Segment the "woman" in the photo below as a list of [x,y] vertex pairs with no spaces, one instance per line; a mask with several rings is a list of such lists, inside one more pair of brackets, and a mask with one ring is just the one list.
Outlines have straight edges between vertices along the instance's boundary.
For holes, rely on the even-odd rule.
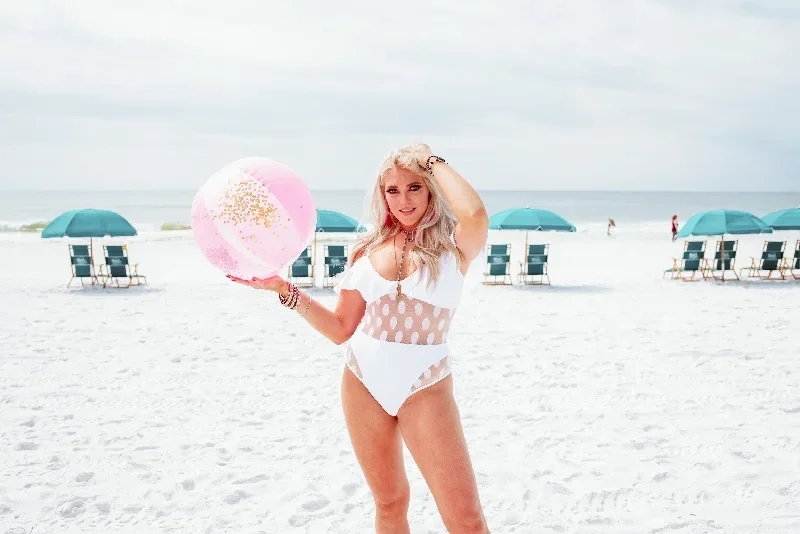
[[279,292],[280,302],[298,312],[313,328],[344,349],[346,361],[342,383],[342,400],[348,433],[376,504],[376,532],[409,532],[407,513],[411,494],[403,463],[402,441],[407,446],[432,493],[445,526],[452,533],[488,533],[455,399],[446,340],[451,318],[460,299],[464,277],[471,262],[484,250],[489,221],[479,194],[454,170],[422,143],[392,151],[382,165],[372,193],[371,216],[375,228],[355,245],[349,267],[335,286],[339,297],[335,311],[330,311],[279,277],[249,281],[233,279],[251,287]]
[[672,240],[673,242],[677,240],[678,228],[678,215],[673,215],[671,222]]

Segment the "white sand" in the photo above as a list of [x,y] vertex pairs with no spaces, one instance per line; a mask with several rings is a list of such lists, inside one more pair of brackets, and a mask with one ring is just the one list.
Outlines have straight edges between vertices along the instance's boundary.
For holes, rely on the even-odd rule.
[[[67,244],[18,235],[0,235],[0,533],[323,532],[371,532],[373,504],[351,449],[340,408],[339,383],[343,365],[337,348],[278,305],[272,295],[233,285],[204,262],[186,233],[134,238],[129,251],[150,279],[147,287],[129,290],[67,289]],[[551,243],[552,288],[470,286],[451,333],[457,394],[489,524],[494,532],[671,533],[800,532],[800,282],[682,283],[661,280],[661,273],[681,247],[663,234],[620,230],[610,239],[602,230],[572,235],[537,234]],[[414,463],[406,457],[413,492],[410,516],[413,532],[444,532],[435,506]],[[763,237],[741,239],[740,265],[759,252]],[[335,302],[331,291],[315,290],[314,295],[329,307]],[[491,238],[504,243],[507,234]]]

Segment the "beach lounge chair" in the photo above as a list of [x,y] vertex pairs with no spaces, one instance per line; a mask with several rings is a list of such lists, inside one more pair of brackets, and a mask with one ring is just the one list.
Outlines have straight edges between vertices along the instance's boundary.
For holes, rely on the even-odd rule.
[[344,271],[347,261],[347,247],[344,245],[324,245],[324,252],[325,270],[323,280],[323,287],[330,288],[335,284],[334,277]]
[[[673,267],[664,271],[663,278],[669,273],[671,279],[680,279],[684,281],[697,281],[701,279],[695,277],[699,272],[703,276],[704,262],[704,258],[706,241],[687,241],[684,246],[684,251],[681,258],[673,258]],[[691,277],[687,278],[683,273],[690,273]]]
[[788,270],[788,273],[796,280],[800,280],[800,239],[796,243],[794,253],[792,258],[784,258],[784,276]]
[[69,244],[69,248],[72,276],[67,287],[70,287],[72,283],[76,278],[80,280],[82,286],[84,286],[84,279],[89,279],[92,286],[100,283],[98,279],[93,261],[92,248],[90,245],[75,245]]
[[313,260],[310,249],[312,247],[307,247],[295,261],[289,266],[288,281],[299,287],[314,287],[314,267]]
[[726,272],[730,271],[738,281],[740,279],[738,274],[735,269],[735,263],[738,246],[738,241],[717,241],[715,248],[715,255],[712,263],[705,259],[705,267],[703,271],[704,280],[710,277],[716,280],[724,281]]
[[[761,257],[759,258],[751,257],[751,264],[748,273],[748,277],[757,277],[763,280],[771,279],[772,273],[777,272],[781,279],[785,279],[784,270],[785,270],[784,257],[784,253],[786,246],[786,242],[777,242],[765,241]],[[765,271],[767,272],[766,276],[761,275]]]
[[510,244],[494,245],[487,245],[487,264],[483,283],[487,285],[508,285],[512,284],[510,272]]
[[[138,264],[130,264],[126,245],[103,245],[104,250],[105,264],[101,266],[101,273],[100,275],[103,279],[103,287],[105,287],[111,282],[115,283],[118,288],[128,288],[134,285],[140,285],[143,279],[146,284],[146,277],[140,274],[138,270]],[[128,284],[120,284],[120,279],[127,279]]]
[[548,273],[548,265],[549,245],[533,244],[528,246],[526,258],[524,262],[520,262],[520,271],[518,277],[518,281],[523,284],[530,285],[550,285],[550,281]]

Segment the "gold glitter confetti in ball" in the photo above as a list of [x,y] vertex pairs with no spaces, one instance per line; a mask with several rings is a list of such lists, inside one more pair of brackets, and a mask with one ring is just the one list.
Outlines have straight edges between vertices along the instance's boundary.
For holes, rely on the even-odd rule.
[[316,210],[309,190],[300,177],[286,166],[266,158],[247,158],[229,164],[210,177],[197,193],[192,206],[192,227],[196,242],[204,256],[210,263],[225,273],[246,279],[267,277],[282,273],[295,260],[312,240],[316,222]]

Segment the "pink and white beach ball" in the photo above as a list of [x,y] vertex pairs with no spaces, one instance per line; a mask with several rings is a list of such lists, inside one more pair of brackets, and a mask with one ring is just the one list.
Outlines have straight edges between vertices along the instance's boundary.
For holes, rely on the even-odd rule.
[[300,177],[283,164],[264,158],[253,157],[239,160],[227,165],[209,178],[194,197],[191,213],[191,224],[195,239],[205,258],[213,265],[225,273],[244,279],[263,278],[278,274],[296,259],[313,238],[316,222],[316,211],[310,192]]

